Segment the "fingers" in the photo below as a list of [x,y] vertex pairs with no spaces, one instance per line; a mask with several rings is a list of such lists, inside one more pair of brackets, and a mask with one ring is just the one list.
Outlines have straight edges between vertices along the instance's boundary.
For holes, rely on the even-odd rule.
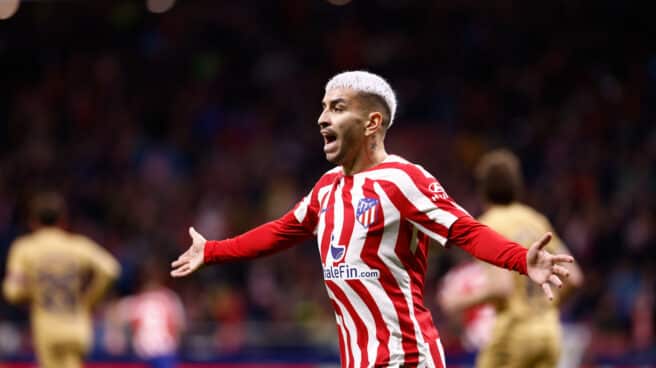
[[564,254],[558,254],[552,256],[552,262],[557,263],[572,263],[574,262],[574,258],[572,256]]
[[552,237],[552,233],[548,232],[544,235],[543,235],[541,239],[536,242],[538,249],[538,250],[542,250],[550,241]]
[[559,277],[553,274],[551,275],[550,275],[548,279],[550,283],[559,288],[562,288],[563,284]]
[[542,283],[541,286],[545,294],[550,301],[554,300],[554,296],[550,286],[549,283],[545,282],[546,283]]
[[559,265],[554,265],[553,264],[552,269],[553,274],[567,278],[568,278],[570,274],[568,270],[564,267]]
[[172,270],[170,274],[171,274],[172,277],[182,277],[187,275],[191,273],[192,272],[191,268],[187,265],[185,265],[177,269]]
[[178,267],[188,261],[187,260],[187,259],[182,256],[179,257],[179,258],[171,263],[171,267],[173,268],[177,268]]
[[176,277],[181,277],[186,276],[190,274],[196,270],[199,266],[200,265],[196,264],[191,260],[187,261],[183,261],[182,263],[179,263],[178,267],[177,267],[170,272],[171,276]]
[[174,261],[171,263],[171,267],[175,268],[187,261],[191,258],[190,252],[191,251],[187,250]]

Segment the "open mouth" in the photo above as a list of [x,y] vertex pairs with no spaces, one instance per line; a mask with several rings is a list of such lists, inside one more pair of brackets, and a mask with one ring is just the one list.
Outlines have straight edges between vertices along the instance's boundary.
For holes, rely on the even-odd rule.
[[324,139],[324,152],[334,151],[337,147],[336,143],[337,139],[337,136],[335,132],[328,130],[322,130],[321,133]]
[[334,142],[338,139],[337,138],[335,134],[331,132],[327,132],[322,136],[324,136],[324,140],[326,145]]

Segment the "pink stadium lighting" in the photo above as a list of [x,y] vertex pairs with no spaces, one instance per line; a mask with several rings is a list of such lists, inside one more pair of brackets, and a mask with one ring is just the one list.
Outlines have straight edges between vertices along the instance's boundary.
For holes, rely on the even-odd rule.
[[175,4],[175,0],[146,0],[146,5],[148,10],[153,13],[163,13],[171,9],[174,5]]
[[0,20],[3,20],[8,19],[14,15],[17,11],[19,6],[20,0],[0,0]]

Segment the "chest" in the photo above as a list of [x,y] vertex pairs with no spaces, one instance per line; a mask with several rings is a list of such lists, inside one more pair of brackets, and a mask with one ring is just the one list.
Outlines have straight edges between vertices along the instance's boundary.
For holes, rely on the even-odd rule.
[[358,262],[366,252],[381,252],[386,243],[393,244],[393,240],[398,236],[401,218],[392,201],[387,194],[377,182],[371,180],[355,178],[343,178],[330,185],[320,189],[318,199],[320,209],[317,230],[317,237],[322,259],[326,263],[346,261]]
[[399,215],[387,195],[375,181],[347,177],[341,179],[330,185],[323,188],[319,191],[319,227],[324,230],[329,229],[341,229],[340,233],[345,230],[352,231],[352,235],[365,236],[371,232],[382,231],[386,224],[399,220]]

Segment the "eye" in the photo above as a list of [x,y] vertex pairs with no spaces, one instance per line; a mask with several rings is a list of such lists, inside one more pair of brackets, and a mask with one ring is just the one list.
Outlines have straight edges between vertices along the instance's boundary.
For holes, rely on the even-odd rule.
[[332,111],[336,112],[340,112],[344,111],[344,107],[339,105],[337,105],[332,107]]

